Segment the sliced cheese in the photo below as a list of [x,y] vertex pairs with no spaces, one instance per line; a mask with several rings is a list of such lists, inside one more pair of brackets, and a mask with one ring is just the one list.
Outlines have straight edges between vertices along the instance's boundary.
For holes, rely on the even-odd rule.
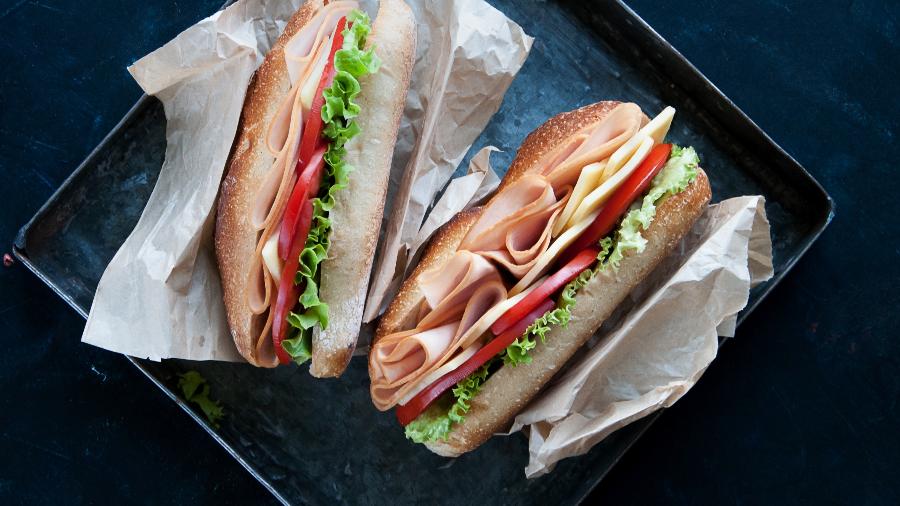
[[529,272],[519,280],[519,282],[509,291],[509,295],[514,298],[521,294],[528,293],[541,283],[543,279],[534,282],[537,278],[546,272],[546,271],[564,250],[575,241],[582,232],[584,232],[601,211],[595,210],[579,222],[574,226],[567,229],[551,244],[547,251],[542,254]]
[[567,226],[571,227],[580,222],[589,214],[601,208],[606,201],[614,192],[643,161],[652,148],[654,142],[652,138],[645,136],[643,140],[639,145],[637,149],[623,167],[616,172],[588,195],[581,203],[568,222]]
[[300,91],[300,100],[304,111],[310,111],[314,97],[326,65],[333,41],[334,37],[329,37],[322,45],[313,70],[307,76]]
[[604,176],[609,177],[623,167],[632,156],[646,137],[653,139],[655,145],[662,142],[670,127],[676,110],[671,106],[667,107],[643,127],[627,142],[611,155],[605,171]]
[[663,110],[657,116],[640,130],[638,135],[645,135],[653,138],[655,144],[658,144],[662,142],[670,128],[676,111],[673,107],[668,106]]
[[280,281],[280,275],[283,267],[277,251],[278,240],[278,236],[277,232],[271,235],[265,243],[261,251],[261,255],[266,266],[269,272],[276,283]]
[[604,171],[606,164],[605,162],[595,162],[584,167],[564,209],[554,225],[552,235],[554,238],[564,231],[565,226],[585,197],[602,182],[600,179]]
[[[601,205],[627,176],[619,174],[614,185],[608,182],[624,168],[630,174],[646,156],[652,146],[662,141],[670,127],[676,109],[667,106],[664,110],[615,151],[603,164],[602,170],[598,171],[597,164],[588,165],[583,169],[572,195],[558,222],[554,225],[553,236],[556,237],[567,228],[572,226],[587,214]],[[648,148],[647,138],[651,140]],[[602,187],[603,191],[596,191]]]

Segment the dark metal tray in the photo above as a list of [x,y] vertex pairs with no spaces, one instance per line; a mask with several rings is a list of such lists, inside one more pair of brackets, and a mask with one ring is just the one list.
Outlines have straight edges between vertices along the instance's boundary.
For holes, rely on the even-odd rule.
[[[370,403],[365,360],[355,359],[341,380],[314,381],[303,368],[287,367],[272,371],[256,369],[247,365],[169,360],[158,363],[135,359],[131,361],[199,423],[281,501],[295,503],[464,503],[474,499],[487,503],[579,503],[657,416],[648,417],[616,432],[584,456],[563,461],[552,475],[526,481],[523,470],[527,460],[526,439],[521,435],[494,438],[478,451],[450,461],[406,441],[391,414],[377,412]],[[817,182],[687,61],[621,1],[541,3],[493,0],[495,5],[537,38],[531,55],[508,92],[504,104],[473,147],[494,144],[507,151],[496,156],[494,165],[503,171],[525,135],[551,115],[604,98],[635,101],[651,114],[667,103],[679,109],[670,139],[697,147],[712,182],[714,201],[743,194],[765,194],[774,245],[775,278],[751,291],[750,303],[739,317],[739,323],[783,277],[827,225],[832,216],[833,202]],[[159,101],[144,96],[21,231],[14,246],[17,257],[85,317],[103,269],[134,226],[155,183],[165,152],[165,118]],[[210,426],[175,394],[177,373],[197,369],[210,381],[213,394],[224,405],[227,415],[218,429]]]

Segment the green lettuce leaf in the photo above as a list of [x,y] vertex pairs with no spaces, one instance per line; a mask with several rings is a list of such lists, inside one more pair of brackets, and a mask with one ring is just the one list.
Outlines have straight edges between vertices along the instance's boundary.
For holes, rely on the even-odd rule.
[[335,194],[347,186],[353,167],[344,161],[346,154],[345,144],[361,131],[354,119],[361,109],[355,100],[360,91],[359,77],[376,72],[380,66],[380,61],[374,53],[374,47],[364,51],[367,36],[372,29],[368,15],[355,9],[347,17],[349,27],[342,32],[344,38],[342,46],[335,54],[334,63],[336,74],[331,86],[322,91],[325,101],[322,109],[323,135],[329,140],[325,156],[326,168],[318,197],[313,200],[313,218],[307,241],[300,255],[300,265],[294,281],[297,286],[305,282],[305,288],[299,299],[300,311],[290,313],[286,321],[297,331],[295,336],[283,341],[283,348],[300,365],[310,358],[312,329],[317,325],[327,329],[329,306],[318,297],[319,266],[328,254],[331,223],[328,212],[335,206]]
[[224,411],[219,402],[209,398],[210,387],[205,379],[199,372],[191,370],[179,375],[178,385],[187,401],[196,404],[203,412],[212,426],[219,427],[218,422],[224,415]]
[[499,359],[494,357],[477,370],[462,380],[447,394],[438,399],[413,421],[405,427],[406,437],[417,443],[422,443],[447,439],[454,423],[462,423],[470,408],[470,400],[480,391],[490,372]]
[[489,368],[494,361],[490,360],[488,362],[457,384],[452,390],[455,402],[450,408],[447,415],[450,420],[455,423],[461,423],[464,419],[464,415],[469,412],[470,406],[469,401],[480,391],[489,374]]
[[405,427],[405,434],[407,438],[417,443],[423,443],[447,439],[451,430],[453,422],[449,419],[447,403],[452,402],[449,397],[445,396],[436,401],[414,420]]
[[311,341],[312,333],[311,329],[301,329],[294,338],[282,340],[282,348],[287,352],[298,365],[302,364],[311,359],[312,353],[312,346]]

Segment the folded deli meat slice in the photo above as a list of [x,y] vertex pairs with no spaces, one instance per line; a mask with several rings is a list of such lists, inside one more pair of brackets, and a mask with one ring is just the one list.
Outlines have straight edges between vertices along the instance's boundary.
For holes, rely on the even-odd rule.
[[532,267],[509,291],[510,296],[516,295],[524,292],[541,283],[538,278],[544,274],[549,270],[558,257],[587,229],[599,214],[600,210],[596,210],[580,222],[569,228],[553,241],[550,247],[533,262]]
[[345,16],[358,7],[358,3],[354,1],[331,1],[317,12],[314,18],[285,45],[285,57],[288,73],[292,84],[297,83],[302,78],[304,71],[310,60],[314,49],[326,39],[331,36],[341,17]]
[[255,196],[251,210],[251,222],[259,232],[256,249],[246,278],[248,305],[254,315],[265,323],[251,327],[260,331],[254,337],[258,361],[264,365],[275,366],[274,348],[271,339],[272,313],[269,309],[275,295],[281,265],[277,255],[263,254],[267,246],[274,247],[273,237],[277,235],[284,210],[296,177],[294,169],[297,162],[299,143],[302,136],[303,119],[309,114],[310,103],[323,71],[330,48],[332,35],[340,19],[359,4],[351,1],[331,2],[318,11],[284,46],[284,56],[290,79],[290,87],[267,129],[266,147],[273,156],[272,166]]
[[408,391],[403,397],[398,400],[397,404],[404,405],[430,385],[445,375],[457,369],[476,353],[480,349],[480,345],[474,345],[465,348],[455,355],[453,359],[446,362],[441,366],[420,379],[417,383],[416,387]]
[[342,1],[330,3],[316,13],[312,19],[286,43],[284,50],[284,58],[292,86],[290,91],[284,98],[268,130],[267,147],[274,154],[280,153],[288,139],[299,140],[298,132],[291,132],[290,127],[299,127],[309,110],[314,93],[324,69],[331,44],[331,37],[340,19],[357,6],[356,2]]
[[[425,313],[415,328],[386,336],[373,345],[370,355],[370,365],[374,375],[371,390],[373,400],[380,409],[388,409],[407,393],[417,380],[438,368],[450,359],[459,351],[473,345],[487,327],[481,321],[489,310],[507,299],[507,294],[498,271],[487,259],[468,251],[458,251],[446,264],[437,269],[423,273],[420,279],[420,287],[424,295]],[[485,329],[480,333],[469,332],[472,328]]]
[[[472,326],[458,337],[459,351],[453,354],[451,359],[443,362],[441,366],[432,370],[425,375],[421,376],[408,388],[403,389],[404,393],[396,403],[405,404],[423,390],[446,374],[458,368],[468,358],[475,354],[481,347],[483,343],[477,339],[482,336],[489,330],[490,326],[494,323],[505,313],[525,297],[547,277],[545,277],[523,292],[502,301],[492,307]],[[388,405],[386,409],[392,406]]]
[[583,168],[591,163],[605,160],[627,141],[635,135],[644,123],[646,118],[638,106],[632,103],[624,103],[615,107],[603,120],[572,136],[562,149],[549,153],[538,165],[537,173],[547,176],[555,188],[575,185]]
[[529,174],[521,178],[508,187],[488,204],[478,220],[462,241],[460,249],[472,251],[497,262],[518,278],[530,270],[537,258],[549,247],[552,227],[566,202],[570,188],[564,188],[562,197],[558,198],[551,184],[544,176]]

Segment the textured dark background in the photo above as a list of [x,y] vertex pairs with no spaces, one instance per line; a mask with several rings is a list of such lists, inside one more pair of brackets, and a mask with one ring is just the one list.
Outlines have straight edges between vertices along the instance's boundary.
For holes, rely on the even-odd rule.
[[[900,328],[898,198],[900,45],[897,2],[765,1],[760,2],[632,0],[629,4],[818,178],[837,202],[836,219],[797,267],[745,323],[694,390],[667,412],[601,483],[591,498],[608,503],[900,504],[900,358]],[[0,503],[272,503],[265,490],[167,398],[120,356],[78,343],[84,321],[19,264],[0,271]],[[124,67],[216,9],[222,0],[124,2],[56,0],[0,1],[0,223],[0,248],[8,252],[16,232],[141,95]]]

